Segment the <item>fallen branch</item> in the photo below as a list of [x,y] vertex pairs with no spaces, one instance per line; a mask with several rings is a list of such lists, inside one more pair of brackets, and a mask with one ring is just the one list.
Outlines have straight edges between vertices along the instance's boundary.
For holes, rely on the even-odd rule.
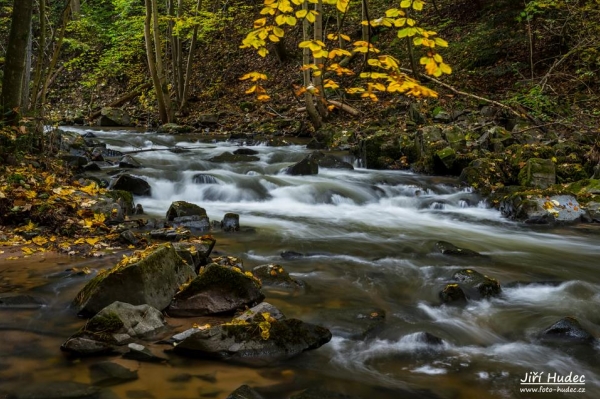
[[348,105],[338,101],[332,100],[327,100],[328,103],[354,116],[356,116],[360,115],[360,111]]
[[197,146],[199,147],[178,147],[160,148],[156,148],[144,149],[129,151],[123,152],[124,155],[134,154],[146,152],[163,151],[167,151],[188,150],[200,149],[213,148],[217,148],[215,147]]
[[[108,107],[117,107],[123,104],[140,95],[144,91],[150,88],[153,84],[146,83],[135,90],[131,92],[124,95],[108,105]],[[93,120],[100,116],[102,111],[100,110],[89,115],[89,119]]]

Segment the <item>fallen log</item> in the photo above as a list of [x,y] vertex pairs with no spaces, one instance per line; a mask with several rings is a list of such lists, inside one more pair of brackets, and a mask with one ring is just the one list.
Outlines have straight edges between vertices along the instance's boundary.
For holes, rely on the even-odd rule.
[[[107,107],[117,107],[127,102],[140,95],[144,91],[150,88],[153,85],[150,83],[146,83],[135,90],[124,95],[119,98],[113,102],[107,105]],[[89,115],[89,119],[92,120],[98,118],[101,114],[101,109]]]

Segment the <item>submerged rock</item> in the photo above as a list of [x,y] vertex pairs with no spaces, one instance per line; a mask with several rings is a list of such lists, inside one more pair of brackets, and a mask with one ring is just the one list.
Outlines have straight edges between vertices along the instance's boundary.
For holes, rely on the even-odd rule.
[[310,319],[329,329],[334,336],[348,339],[363,340],[372,337],[384,327],[386,316],[385,311],[381,309],[371,308],[358,309],[350,308],[340,309],[321,309]]
[[175,201],[170,206],[166,214],[166,219],[174,226],[180,226],[202,230],[210,230],[210,222],[205,209],[195,204],[184,201]]
[[252,271],[255,276],[260,279],[264,287],[274,287],[283,289],[294,290],[303,289],[305,285],[304,282],[292,278],[286,270],[282,266],[275,264],[267,264],[255,267]]
[[239,214],[233,213],[226,213],[223,218],[221,222],[221,227],[224,231],[229,232],[239,231],[240,229],[239,218]]
[[317,163],[319,167],[327,168],[340,169],[347,169],[352,170],[354,169],[353,165],[338,158],[332,155],[327,154],[327,155],[319,151],[315,151],[307,157],[309,160]]
[[498,281],[480,273],[472,269],[462,269],[454,274],[452,278],[456,283],[447,284],[444,289],[440,292],[440,298],[444,303],[455,302],[463,302],[468,299],[477,300],[493,297],[501,294],[501,287]]
[[219,163],[228,163],[249,162],[253,162],[261,160],[258,156],[243,154],[236,154],[229,152],[225,152],[217,156],[210,158],[209,161]]
[[584,329],[576,318],[572,317],[565,317],[540,332],[539,336],[542,341],[558,343],[593,343],[595,340],[594,336]]
[[138,375],[137,370],[131,370],[117,363],[108,361],[92,364],[90,367],[90,376],[93,385],[106,386],[116,385],[122,383],[138,379]]
[[300,161],[293,165],[292,165],[285,169],[285,174],[292,175],[314,175],[318,174],[319,167],[317,162],[308,158],[304,158],[304,159]]
[[46,302],[40,298],[25,294],[7,294],[9,295],[2,294],[0,297],[0,309],[37,309],[46,306]]
[[172,316],[197,316],[230,312],[245,306],[251,306],[262,301],[265,297],[260,290],[260,285],[254,277],[244,274],[241,270],[222,266],[213,263],[201,270],[200,274],[185,287],[175,295],[167,311]]
[[225,324],[205,329],[196,329],[186,338],[175,346],[175,351],[184,354],[228,360],[255,366],[264,366],[288,359],[308,350],[315,349],[330,341],[332,335],[328,329],[294,319],[277,320],[271,319],[264,324],[254,323],[237,323]]
[[229,395],[228,395],[226,399],[263,399],[263,396],[262,396],[257,392],[251,388],[247,385],[242,385],[234,391]]
[[102,398],[103,390],[99,387],[94,386],[77,382],[67,381],[53,381],[49,382],[30,382],[19,388],[18,392],[8,394],[7,399],[94,399],[98,399]]
[[100,273],[90,281],[79,293],[73,302],[80,314],[92,315],[116,301],[124,302],[134,305],[141,305],[146,304],[160,310],[166,308],[180,285],[197,275],[193,269],[180,258],[171,244],[164,244],[160,246],[148,249],[137,257],[125,258],[110,270]]
[[475,251],[469,249],[463,248],[458,247],[448,242],[444,241],[439,241],[434,245],[438,251],[444,255],[456,256],[465,257],[477,257],[484,256],[479,253]]

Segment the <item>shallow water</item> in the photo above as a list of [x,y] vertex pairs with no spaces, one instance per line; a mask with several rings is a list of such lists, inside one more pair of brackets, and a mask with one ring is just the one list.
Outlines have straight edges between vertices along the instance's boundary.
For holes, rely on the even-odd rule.
[[[575,316],[593,335],[600,337],[600,235],[597,229],[529,227],[505,220],[468,189],[457,188],[456,180],[394,171],[320,169],[317,176],[287,176],[280,171],[310,153],[302,144],[285,147],[254,146],[261,161],[236,164],[214,164],[207,159],[238,147],[240,143],[200,142],[196,136],[172,136],[120,131],[94,132],[118,151],[154,149],[133,155],[146,167],[131,172],[148,179],[154,192],[151,198],[135,198],[150,215],[163,216],[173,200],[185,200],[205,207],[211,220],[220,220],[227,211],[239,213],[243,232],[228,234],[216,231],[216,252],[242,258],[247,269],[266,263],[277,262],[308,285],[304,293],[266,292],[267,298],[288,316],[328,326],[335,333],[331,343],[271,369],[255,369],[161,353],[165,347],[158,345],[152,349],[169,360],[167,365],[115,360],[138,371],[140,379],[110,388],[119,397],[192,398],[225,396],[243,383],[258,388],[269,398],[284,398],[305,387],[318,386],[367,398],[428,397],[455,398],[600,397],[600,346],[582,348],[574,346],[549,346],[538,342],[535,334],[564,316]],[[59,381],[90,382],[88,366],[103,359],[68,360],[57,348],[83,324],[68,304],[90,277],[67,277],[62,271],[71,266],[88,266],[95,270],[112,266],[116,257],[88,260],[49,255],[0,263],[0,293],[19,292],[43,297],[49,304],[40,310],[0,310],[0,392],[19,392],[34,382]],[[437,294],[455,271],[468,267],[498,279],[504,287],[500,298],[469,302],[466,307],[441,306]],[[528,394],[520,392],[519,379],[531,372],[585,375],[585,392],[572,394]],[[386,315],[383,327],[358,340],[352,317],[375,312]],[[442,240],[483,253],[485,258],[451,258],[435,252],[434,243]],[[424,344],[420,332],[428,332],[443,339],[443,346]],[[279,255],[286,249],[312,255],[298,260],[285,260]],[[190,326],[195,319],[169,320],[177,331]],[[194,149],[187,153],[177,154],[161,150],[175,145]],[[212,184],[194,183],[194,174],[212,175]]]

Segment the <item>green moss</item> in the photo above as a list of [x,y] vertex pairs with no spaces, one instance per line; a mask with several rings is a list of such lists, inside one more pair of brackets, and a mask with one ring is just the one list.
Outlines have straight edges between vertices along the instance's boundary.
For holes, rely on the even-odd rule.
[[118,333],[123,328],[124,324],[116,313],[108,312],[101,315],[97,315],[90,319],[84,327],[73,336],[78,337],[86,336],[99,341],[110,343],[116,343],[113,334]]
[[181,300],[185,300],[199,292],[218,287],[222,289],[231,291],[242,296],[246,295],[248,291],[248,284],[254,284],[257,290],[260,287],[255,279],[239,271],[235,270],[237,268],[230,268],[213,263],[202,269],[199,275],[183,290],[176,294],[175,298]]
[[105,193],[105,196],[112,199],[115,201],[123,200],[126,208],[126,213],[133,211],[134,205],[133,194],[130,192],[122,190],[110,190]]

